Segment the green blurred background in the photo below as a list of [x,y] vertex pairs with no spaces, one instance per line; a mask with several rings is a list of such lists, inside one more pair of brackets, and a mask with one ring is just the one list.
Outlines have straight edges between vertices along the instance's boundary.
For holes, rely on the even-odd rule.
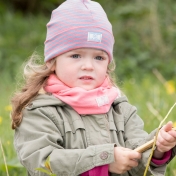
[[[164,1],[160,0],[96,0],[102,5],[106,12],[108,17],[112,24],[115,39],[114,54],[114,59],[117,65],[115,75],[116,73],[117,82],[122,90],[128,97],[130,102],[138,107],[138,112],[145,122],[145,129],[149,132],[158,126],[161,119],[165,116],[169,109],[174,104],[176,97],[176,61],[175,57],[176,51],[176,0],[170,0]],[[1,79],[0,86],[0,136],[8,166],[8,169],[11,176],[21,176],[25,175],[25,170],[18,162],[13,146],[13,132],[10,128],[10,120],[9,115],[11,108],[9,101],[12,94],[16,89],[18,80],[22,79],[22,64],[36,51],[43,57],[44,42],[46,35],[46,24],[50,19],[51,12],[60,4],[65,1],[61,0],[0,0],[0,75]],[[176,176],[176,164],[175,160],[168,166],[167,176]],[[0,176],[7,176],[2,153],[0,149]],[[176,110],[173,110],[169,118],[176,124]]]

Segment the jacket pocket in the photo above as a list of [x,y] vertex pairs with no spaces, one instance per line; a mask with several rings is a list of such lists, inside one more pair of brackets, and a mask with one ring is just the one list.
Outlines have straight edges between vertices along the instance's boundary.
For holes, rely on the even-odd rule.
[[72,121],[72,123],[69,123],[68,121],[64,123],[65,133],[69,132],[76,133],[76,132],[78,129],[82,129],[85,130],[84,124],[83,123],[81,119],[77,119],[79,120]]
[[64,125],[65,130],[65,134],[63,138],[64,138],[64,147],[68,149],[83,149],[87,147],[87,142],[85,132],[85,128],[83,123],[81,119],[79,120],[79,119],[72,122],[74,123],[71,123],[65,122]]
[[109,119],[111,119],[109,123],[110,127],[111,141],[117,144],[117,145],[124,146],[125,146],[125,142],[124,144],[125,139],[124,124],[124,119],[123,114],[118,113],[114,111],[112,111],[112,118]]

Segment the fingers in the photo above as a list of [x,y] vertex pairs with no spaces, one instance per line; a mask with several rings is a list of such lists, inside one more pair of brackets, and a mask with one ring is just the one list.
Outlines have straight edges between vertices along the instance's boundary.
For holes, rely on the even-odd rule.
[[129,151],[128,155],[130,160],[139,160],[141,157],[141,153],[137,152],[133,150],[132,150],[130,151]]
[[140,159],[141,157],[141,153],[138,152],[131,149],[127,148],[120,147],[122,151],[120,152],[124,152],[126,155],[126,157],[133,160],[133,159],[136,160]]
[[172,149],[170,148],[173,148],[173,146],[163,145],[161,143],[157,143],[157,145],[156,150],[161,153],[164,153]]
[[174,137],[172,136],[168,133],[162,130],[161,130],[159,134],[158,139],[157,141],[162,144],[165,145],[166,145],[171,142],[174,142]]
[[126,148],[120,147],[116,147],[114,148],[115,162],[110,164],[109,167],[109,171],[116,173],[121,174],[127,171],[132,169],[132,168],[137,166],[138,164],[138,159],[142,158],[141,157],[141,153],[139,153],[133,150]]
[[132,167],[131,168],[139,166],[138,165],[138,160],[134,159],[135,160],[130,160],[128,164],[128,166]]
[[163,126],[159,132],[156,144],[157,146],[158,151],[163,152],[169,151],[172,148],[176,145],[176,131],[172,130],[172,124],[173,126],[172,122],[168,122],[167,124]]
[[160,138],[158,139],[161,141],[158,141],[164,145],[167,145],[167,143],[172,142],[176,142],[176,131],[174,130],[172,130],[173,123],[172,122],[168,122],[167,124],[163,126],[163,129],[162,127],[159,133]]
[[174,130],[169,131],[168,133],[176,139],[176,131]]
[[130,160],[130,161],[123,164],[120,164],[120,167],[117,166],[119,166],[119,162],[117,165],[117,163],[113,163],[116,164],[116,169],[115,173],[122,174],[126,172],[127,171],[131,170],[133,168],[138,166],[138,162],[133,160]]
[[122,154],[124,151],[123,157],[124,155],[124,163],[125,167],[129,166],[130,168],[135,167],[138,165],[138,160],[141,159],[142,154],[130,149],[124,148],[123,147],[123,151]]
[[163,130],[166,132],[171,131],[169,130],[173,130],[172,129],[173,124],[170,120],[167,124],[162,127],[162,131]]

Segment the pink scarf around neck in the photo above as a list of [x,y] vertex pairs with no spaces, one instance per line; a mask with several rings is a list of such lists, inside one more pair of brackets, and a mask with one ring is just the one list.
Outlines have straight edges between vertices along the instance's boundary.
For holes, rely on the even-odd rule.
[[79,87],[75,87],[71,88],[66,85],[58,79],[56,75],[52,74],[48,79],[47,84],[44,89],[48,92],[53,94],[56,97],[62,101],[69,105],[76,111],[80,114],[98,114],[107,113],[109,110],[114,100],[118,97],[120,97],[120,90],[117,88],[110,85],[108,79],[105,79],[105,80],[101,86],[95,89],[87,91]]

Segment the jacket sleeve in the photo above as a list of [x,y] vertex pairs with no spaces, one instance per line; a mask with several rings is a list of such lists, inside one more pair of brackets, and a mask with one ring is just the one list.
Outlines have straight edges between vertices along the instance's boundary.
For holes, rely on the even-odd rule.
[[[131,105],[127,102],[123,102],[119,109],[124,116],[125,120],[124,118],[124,130],[125,146],[128,148],[134,149],[150,140],[151,140],[154,138],[156,131],[157,130],[152,131],[149,135],[145,130],[144,132],[144,124],[142,119],[137,115],[137,111],[135,107]],[[142,153],[142,158],[139,162],[139,163],[138,167],[134,168],[130,171],[132,175],[144,176],[143,175],[143,174],[145,170],[147,162],[151,152],[151,149],[148,150]],[[151,162],[150,165],[149,170],[147,174],[148,175],[160,176],[164,176],[165,175],[166,167],[166,163],[162,165],[156,165]]]
[[[37,171],[36,168],[44,168],[44,162],[49,156],[50,160],[50,164],[52,172],[58,176],[75,176],[80,174],[97,166],[105,165],[110,163],[114,161],[114,144],[107,144],[91,146],[85,149],[65,149],[63,146],[63,138],[60,131],[56,124],[57,123],[54,119],[53,114],[50,113],[50,109],[40,107],[35,109],[31,110],[24,109],[23,118],[21,125],[15,130],[14,144],[20,161],[28,171],[31,176],[46,176],[47,174]],[[101,157],[105,154],[106,157]],[[47,117],[50,115],[50,118]]]

